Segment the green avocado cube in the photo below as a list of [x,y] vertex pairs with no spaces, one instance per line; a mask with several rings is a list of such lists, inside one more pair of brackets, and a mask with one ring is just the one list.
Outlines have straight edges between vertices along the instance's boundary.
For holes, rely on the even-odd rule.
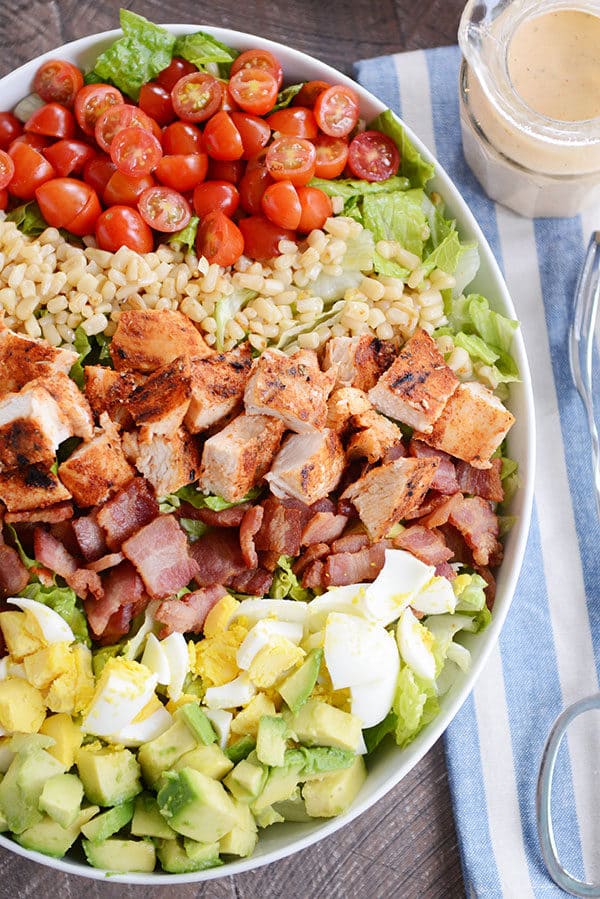
[[299,822],[302,823],[310,821],[311,817],[307,813],[305,804],[298,786],[290,798],[273,805],[273,809],[277,812],[282,815],[285,821]]
[[209,745],[201,745],[183,755],[173,766],[173,770],[180,770],[185,767],[189,767],[199,771],[216,780],[221,780],[233,767],[233,763],[215,742]]
[[249,802],[256,798],[262,791],[268,775],[268,770],[258,760],[254,751],[249,757],[240,761],[227,776],[223,781],[235,798],[243,802]]
[[164,733],[140,747],[138,754],[138,758],[145,782],[152,789],[158,789],[162,773],[170,770],[181,756],[196,747],[197,740],[184,719],[175,719],[173,723]]
[[220,851],[225,854],[246,857],[252,854],[258,839],[257,826],[254,817],[246,803],[234,800],[235,823],[231,830],[220,839]]
[[43,817],[38,807],[40,798],[45,782],[55,775],[64,773],[64,766],[43,749],[35,748],[25,753],[18,753],[13,759],[0,785],[0,810],[7,822],[9,828],[13,833],[20,834],[41,821]]
[[93,842],[83,839],[82,844],[88,863],[94,867],[104,869],[111,873],[122,873],[137,872],[148,873],[154,870],[156,863],[156,854],[154,844],[149,840],[131,840],[111,838],[103,841]]
[[172,829],[199,842],[210,843],[218,841],[235,823],[235,811],[232,800],[221,783],[191,768],[185,768],[178,772],[167,772],[157,798],[160,811]]
[[100,842],[106,840],[120,830],[131,821],[134,811],[134,802],[131,800],[121,805],[115,806],[96,816],[81,828],[82,834],[92,842]]
[[200,744],[209,745],[213,743],[217,740],[217,735],[209,719],[199,705],[188,701],[175,712],[174,717],[181,720],[185,723]]
[[284,822],[284,817],[271,806],[268,806],[254,815],[257,825],[261,828],[265,828],[271,826],[272,824]]
[[351,767],[356,757],[356,753],[336,747],[323,746],[315,747],[301,747],[300,751],[304,757],[304,766],[301,773],[301,780],[305,781],[321,777],[326,773]]
[[248,756],[256,747],[256,741],[251,735],[245,735],[224,750],[227,757],[235,764]]
[[44,785],[38,804],[40,811],[45,812],[62,827],[68,827],[76,821],[79,815],[84,792],[81,780],[75,774],[61,773],[49,778]]
[[130,828],[132,835],[175,840],[176,834],[169,826],[160,812],[156,798],[149,793],[142,793],[135,799],[135,808]]
[[290,721],[290,728],[296,735],[299,742],[311,746],[331,746],[356,752],[363,736],[360,718],[317,699],[308,699]]
[[303,763],[302,756],[298,761],[281,767],[274,767],[269,770],[269,774],[263,789],[252,805],[252,809],[256,815],[273,804],[287,799],[294,794],[300,780]]
[[141,792],[140,767],[133,753],[126,749],[119,749],[108,747],[98,749],[94,746],[83,746],[76,750],[75,760],[87,799],[92,802],[102,806],[113,806],[120,805]]
[[81,810],[76,820],[69,827],[63,827],[47,815],[42,816],[39,821],[16,836],[17,842],[26,849],[37,851],[50,856],[58,858],[63,857],[79,836],[81,827],[98,811],[98,806],[91,806],[86,809]]
[[333,817],[341,814],[348,809],[356,797],[366,778],[366,769],[362,756],[356,756],[352,765],[348,768],[333,772],[305,783],[302,792],[307,814],[312,817]]
[[315,686],[319,673],[323,656],[323,650],[319,648],[310,652],[301,666],[284,680],[277,688],[278,691],[294,715],[302,706],[308,699]]
[[258,728],[256,750],[259,761],[266,765],[273,766],[283,766],[286,747],[286,738],[288,734],[288,726],[282,717],[265,715],[260,718]]
[[207,844],[197,843],[196,846],[203,847],[204,852],[200,849],[196,850],[192,848],[193,841],[186,838],[186,845],[192,854],[190,856],[184,847],[182,837],[172,840],[156,840],[156,847],[157,855],[164,872],[177,874],[194,872],[221,865],[222,862],[218,854],[214,854],[213,847],[218,844]]

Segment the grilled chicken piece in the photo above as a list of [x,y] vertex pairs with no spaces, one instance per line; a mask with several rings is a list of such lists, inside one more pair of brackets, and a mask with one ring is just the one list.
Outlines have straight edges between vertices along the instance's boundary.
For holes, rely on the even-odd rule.
[[370,470],[347,488],[342,495],[342,499],[350,499],[373,541],[383,538],[394,524],[398,523],[407,513],[419,507],[434,476],[438,464],[437,460],[429,459],[400,458]]
[[130,372],[117,372],[110,368],[103,366],[84,366],[85,392],[90,405],[97,418],[105,411],[118,427],[127,427],[132,425],[132,420],[126,405],[131,393],[141,381],[141,376]]
[[369,398],[376,409],[389,417],[402,422],[425,433],[430,432],[435,422],[439,418],[446,403],[458,386],[459,382],[456,376],[446,363],[432,338],[423,330],[418,330],[404,346],[394,362],[369,392]]
[[151,372],[171,362],[181,355],[203,358],[213,353],[191,321],[180,312],[167,310],[136,310],[122,312],[114,337],[111,342],[110,351],[115,369]]
[[141,440],[150,441],[155,435],[170,437],[178,430],[182,423],[189,406],[191,394],[190,360],[184,356],[181,356],[150,374],[146,380],[131,393],[127,402],[127,408],[136,424],[141,428]]
[[270,471],[265,476],[273,493],[280,497],[291,496],[309,505],[327,496],[339,483],[345,464],[344,451],[338,436],[333,430],[326,429],[310,434],[294,434],[288,436],[274,461]]
[[502,442],[515,420],[513,416],[490,390],[478,382],[467,382],[460,385],[447,404],[430,433],[414,432],[414,438],[423,441],[433,447],[469,463],[475,468],[486,469],[491,467],[490,457]]
[[54,399],[71,429],[72,434],[81,438],[86,441],[92,439],[94,432],[94,422],[91,408],[88,401],[72,379],[63,373],[59,373],[44,379],[38,379],[37,383],[45,389]]
[[337,370],[336,386],[345,387],[353,387],[366,391],[374,387],[380,377],[390,366],[396,358],[398,350],[394,342],[381,340],[368,334],[352,337],[336,337],[329,340],[325,348],[322,365],[324,372],[335,366]]
[[31,380],[38,378],[45,378],[60,373],[67,375],[78,358],[77,353],[71,350],[55,348],[43,341],[15,334],[0,323],[0,398],[7,393],[18,391]]
[[213,355],[203,359],[193,359],[191,365],[191,380],[192,398],[185,419],[185,425],[192,434],[203,431],[221,422],[241,404],[251,368],[252,359],[250,346],[246,343],[226,353]]
[[8,394],[0,403],[0,471],[15,469],[23,466],[40,463],[47,468],[54,462],[56,447],[74,433],[55,400],[39,383],[35,382],[22,388],[19,393]]
[[45,508],[70,499],[71,494],[51,471],[45,469],[40,466],[32,465],[0,474],[0,498],[10,512],[19,511],[26,511]]
[[83,444],[74,451],[68,459],[59,466],[58,472],[60,479],[71,493],[77,504],[82,507],[95,506],[105,501],[111,495],[122,487],[135,475],[124,455],[118,430],[105,412],[100,417],[101,429],[91,441]]
[[354,387],[343,387],[334,390],[329,399],[328,404],[327,426],[335,430],[339,433],[343,432],[349,424],[352,416],[372,410],[372,406],[365,392]]
[[320,370],[316,353],[309,350],[300,350],[289,357],[276,350],[267,350],[255,361],[244,395],[246,411],[249,415],[263,414],[282,420],[287,428],[298,433],[308,433],[325,427],[327,416],[327,399],[334,385],[336,374],[335,367],[324,373]]
[[286,426],[280,420],[268,416],[241,414],[228,425],[207,440],[204,445],[199,487],[204,493],[220,495],[228,502],[238,502],[258,483],[269,469],[279,445]]
[[127,457],[153,486],[158,497],[174,492],[197,479],[200,469],[200,455],[193,438],[181,427],[174,434],[169,437],[158,435],[151,440],[144,440],[138,432],[128,432],[123,435],[123,448]]
[[365,458],[372,464],[382,459],[390,448],[401,442],[402,434],[398,426],[384,416],[371,409],[352,416],[350,420],[350,427],[354,431],[347,445],[347,455],[349,459]]

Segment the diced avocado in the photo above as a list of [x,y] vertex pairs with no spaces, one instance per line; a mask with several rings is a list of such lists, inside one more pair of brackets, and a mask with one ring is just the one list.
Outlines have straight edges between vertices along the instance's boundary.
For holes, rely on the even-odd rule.
[[102,806],[115,806],[123,803],[137,795],[142,789],[140,778],[140,767],[134,755],[128,750],[108,747],[82,746],[76,751],[75,760],[84,788],[85,794],[89,801]]
[[299,786],[290,798],[281,802],[274,804],[273,809],[283,816],[284,820],[295,822],[307,822],[312,819],[307,813],[306,808]]
[[366,778],[366,769],[362,756],[357,756],[351,766],[305,783],[302,793],[308,815],[312,817],[331,817],[339,815],[348,809],[354,800]]
[[56,774],[64,773],[64,767],[44,750],[36,749],[26,754],[20,753],[15,756],[0,785],[0,808],[12,832],[19,834],[41,821],[42,815],[37,807],[45,782]]
[[119,831],[123,827],[131,821],[134,811],[134,801],[130,800],[120,805],[112,807],[107,811],[97,815],[81,828],[81,832],[86,838],[92,842],[99,842],[104,841]]
[[191,768],[185,768],[178,772],[166,772],[165,781],[158,794],[158,803],[161,813],[174,830],[197,841],[208,843],[217,841],[230,830],[235,820],[235,812],[232,800],[225,790],[221,783]]
[[219,842],[207,843],[202,843],[194,840],[188,837],[184,837],[183,842],[184,850],[187,856],[193,861],[207,863],[205,867],[212,867],[220,863],[219,854]]
[[10,737],[0,737],[0,773],[5,774],[15,756],[15,751],[12,747]]
[[83,736],[81,730],[67,713],[63,713],[47,716],[40,729],[40,733],[50,737],[54,740],[54,745],[48,747],[48,752],[65,765],[67,771],[74,765],[75,752],[81,745]]
[[176,838],[176,834],[169,826],[161,814],[155,797],[147,793],[142,793],[135,799],[135,808],[130,828],[133,836],[145,836],[169,840]]
[[304,766],[301,773],[301,780],[305,781],[321,777],[328,772],[349,768],[353,763],[356,756],[354,752],[336,747],[299,747],[304,759]]
[[69,827],[63,827],[47,815],[43,816],[40,821],[28,828],[22,833],[16,837],[17,842],[25,848],[36,851],[58,858],[63,857],[77,839],[80,833],[80,829],[97,810],[97,806],[92,806],[84,810],[81,810],[76,820]]
[[87,860],[93,867],[105,869],[112,873],[141,872],[150,872],[154,870],[156,862],[156,854],[154,844],[149,840],[125,840],[112,838],[101,842],[93,842],[86,840],[82,840],[82,844]]
[[303,766],[303,758],[294,762],[290,761],[286,766],[271,768],[263,790],[252,805],[252,810],[257,814],[274,803],[286,800],[293,795],[300,780]]
[[323,655],[323,649],[319,648],[310,652],[303,664],[276,688],[292,712],[296,714],[308,699],[315,686],[320,669]]
[[185,767],[189,767],[199,771],[216,780],[221,780],[233,767],[233,763],[225,754],[215,742],[209,745],[201,745],[183,755],[173,766],[173,770],[180,770]]
[[248,806],[244,802],[234,801],[235,814],[236,818],[234,827],[220,839],[220,851],[226,854],[244,857],[251,855],[256,845],[258,837],[256,822]]
[[191,853],[197,857],[194,858],[189,856],[184,848],[182,838],[156,841],[156,849],[159,861],[164,871],[178,874],[198,871],[208,868],[217,866],[222,864],[218,854],[212,854],[212,848],[216,844],[196,844],[204,847],[209,846],[211,850],[210,855],[207,851],[205,856],[201,851]]
[[76,821],[80,814],[84,790],[82,782],[76,775],[65,773],[54,775],[45,782],[39,801],[39,808],[42,812],[46,812],[51,818],[63,827],[69,827]]
[[196,747],[197,741],[185,721],[180,718],[175,720],[171,726],[160,736],[143,745],[138,752],[138,758],[145,782],[153,789],[157,789],[162,774],[173,767],[176,761],[185,753]]
[[24,754],[41,749],[49,750],[54,744],[53,738],[39,733],[30,734],[18,733],[9,738],[10,742],[10,747],[14,752]]
[[256,741],[252,736],[246,735],[225,749],[226,756],[235,764],[248,756],[256,747]]
[[224,779],[224,783],[236,799],[245,802],[250,802],[260,794],[265,784],[268,774],[267,768],[260,763],[254,751],[248,758],[242,759]]
[[298,741],[309,745],[332,746],[355,751],[359,747],[362,735],[361,722],[359,718],[317,699],[309,699],[294,716],[290,722],[290,729],[296,734]]
[[8,823],[4,815],[0,812],[0,832],[5,832],[9,830]]
[[288,726],[281,716],[262,716],[259,723],[256,748],[258,758],[263,764],[271,766],[283,766],[286,747],[286,738],[288,734]]
[[271,806],[267,806],[266,808],[255,814],[255,820],[260,828],[265,828],[272,825],[272,824],[284,822],[284,817]]
[[183,720],[198,742],[205,745],[209,745],[213,743],[217,740],[217,736],[210,721],[198,704],[189,702],[182,706],[175,713],[174,718]]

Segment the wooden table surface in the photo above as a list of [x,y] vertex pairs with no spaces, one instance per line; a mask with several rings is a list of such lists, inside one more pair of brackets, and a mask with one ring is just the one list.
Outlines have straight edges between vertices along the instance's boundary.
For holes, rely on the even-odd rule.
[[[464,894],[442,746],[439,742],[400,784],[357,821],[317,845],[276,864],[236,877],[225,877],[204,885],[154,888],[153,899],[271,899],[282,895],[291,899],[384,899],[453,899]],[[255,33],[309,53],[351,75],[354,60],[400,51],[454,43],[462,0],[348,0],[278,0],[214,0],[209,4],[173,0],[167,5],[158,0],[137,0],[133,8],[153,21],[192,22],[217,25]],[[0,19],[0,76],[39,54],[84,35],[117,27],[119,5],[133,5],[115,0],[2,0]],[[145,888],[101,883],[59,874],[0,849],[0,897],[23,899],[27,896],[61,899],[88,896],[92,899],[143,899]]]

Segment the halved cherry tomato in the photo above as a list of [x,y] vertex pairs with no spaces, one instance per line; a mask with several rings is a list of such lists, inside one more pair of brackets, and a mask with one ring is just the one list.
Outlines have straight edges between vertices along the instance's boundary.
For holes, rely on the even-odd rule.
[[49,137],[33,133],[29,133],[24,133],[19,136],[9,145],[8,150],[10,150],[14,144],[20,143],[24,143],[33,148],[39,151],[44,150],[53,144],[53,139]]
[[98,245],[101,249],[111,252],[115,252],[123,245],[141,254],[151,252],[154,246],[153,233],[138,211],[127,206],[112,206],[101,214],[96,223],[95,235]]
[[15,173],[15,166],[13,160],[6,151],[0,149],[0,190],[6,188]]
[[300,222],[302,209],[297,190],[290,181],[278,181],[268,187],[264,192],[261,203],[263,213],[271,222],[283,228],[295,230]]
[[329,217],[333,215],[333,210],[331,198],[321,190],[317,188],[306,186],[302,186],[297,189],[301,210],[300,220],[296,229],[302,233],[308,233],[313,230],[322,228]]
[[232,65],[230,75],[232,77],[242,70],[247,69],[262,69],[271,73],[274,77],[276,81],[278,90],[283,82],[283,70],[281,64],[277,58],[267,50],[263,49],[252,49],[243,52],[236,58]]
[[170,93],[177,82],[186,75],[197,72],[197,68],[193,63],[178,57],[174,57],[168,67],[162,70],[156,77],[156,82],[167,91]]
[[0,210],[5,211],[8,206],[9,195],[7,189],[0,189]]
[[29,200],[33,199],[36,189],[44,183],[55,177],[55,172],[52,166],[39,151],[23,142],[14,142],[8,152],[14,164],[15,170],[8,187],[10,193],[24,200]]
[[239,111],[240,109],[237,103],[233,99],[228,89],[228,85],[224,85],[222,102],[221,103],[221,109],[227,112]]
[[177,154],[163,156],[156,168],[154,173],[158,181],[167,186],[184,193],[192,190],[205,179],[208,168],[208,156],[204,153],[195,153],[193,154]]
[[[68,178],[54,178],[39,186],[34,193],[43,216],[47,223],[56,228],[65,228],[78,236],[82,236],[92,233],[97,220],[102,210],[96,192],[86,183],[76,179]],[[86,215],[83,220],[75,221],[85,209]]]
[[211,158],[224,161],[234,161],[242,157],[244,150],[241,136],[229,113],[221,110],[211,117],[204,128],[203,137],[206,151]]
[[90,84],[80,89],[75,100],[75,117],[81,129],[88,135],[94,136],[95,125],[100,116],[111,106],[124,103],[123,96],[117,88],[106,84]]
[[303,139],[283,136],[277,139],[269,146],[266,157],[266,166],[271,176],[276,180],[289,180],[296,186],[307,184],[315,174],[316,151],[314,145],[308,141]]
[[319,94],[328,89],[331,85],[326,82],[318,80],[313,80],[305,83],[292,101],[292,106],[304,106],[312,109]]
[[259,215],[262,211],[262,198],[267,188],[274,182],[265,166],[257,166],[251,169],[249,165],[239,185],[241,207],[248,213],[252,215]]
[[209,180],[218,180],[229,181],[238,185],[241,180],[246,167],[243,160],[226,161],[209,159],[208,170],[207,176]]
[[357,94],[352,88],[342,85],[335,85],[320,93],[315,102],[314,112],[318,125],[324,133],[334,137],[343,137],[349,134],[357,124],[359,116],[359,100]]
[[233,99],[239,106],[244,111],[258,115],[264,115],[272,109],[277,99],[278,85],[277,80],[270,70],[261,68],[242,68],[230,78],[229,91]]
[[221,210],[215,210],[204,217],[198,228],[196,243],[196,251],[199,256],[204,256],[210,264],[215,263],[224,267],[232,265],[238,260],[244,251],[244,239],[240,230]]
[[148,115],[156,121],[162,126],[169,125],[176,117],[173,108],[170,92],[158,84],[150,82],[143,85],[140,90],[139,101],[139,107]]
[[188,154],[203,151],[202,132],[194,125],[187,122],[176,121],[165,128],[162,137],[162,142],[164,153],[169,155],[184,154]]
[[110,155],[118,170],[129,176],[138,177],[149,174],[155,169],[163,155],[161,143],[153,134],[138,127],[131,127],[119,131],[112,140],[110,148]]
[[188,224],[191,218],[191,210],[189,204],[179,192],[167,187],[156,186],[145,190],[139,198],[138,207],[141,216],[149,226],[159,231],[169,233],[179,231]]
[[271,129],[266,121],[259,117],[243,112],[234,112],[230,113],[231,118],[236,127],[239,132],[243,146],[243,153],[242,158],[248,159],[260,151],[268,142],[271,135]]
[[101,197],[105,189],[112,176],[116,171],[116,167],[108,155],[101,153],[86,163],[83,170],[83,180],[96,190]]
[[23,125],[11,112],[0,112],[0,149],[7,150],[11,143],[23,133]]
[[382,181],[396,174],[400,163],[400,153],[395,143],[387,136],[377,131],[372,130],[359,133],[350,143],[348,159],[348,167],[355,176],[371,182]]
[[227,181],[205,181],[194,188],[193,203],[195,214],[202,218],[212,211],[219,210],[231,218],[239,206],[240,198],[239,192],[235,185]]
[[128,176],[119,171],[114,171],[104,189],[102,196],[103,201],[106,206],[119,205],[125,205],[133,207],[137,207],[138,201],[142,193],[146,190],[154,186],[156,182],[151,175],[146,175],[139,177],[134,177]]
[[284,240],[294,241],[297,237],[294,231],[282,228],[274,224],[264,217],[259,215],[246,218],[240,220],[239,226],[244,238],[244,255],[259,261],[272,258],[280,254],[279,249],[279,241]]
[[223,90],[222,83],[209,74],[196,71],[179,79],[172,89],[171,95],[174,111],[182,120],[190,122],[204,121],[220,109],[222,100]]
[[345,138],[336,138],[321,133],[314,142],[316,150],[316,160],[315,173],[317,177],[329,180],[336,178],[344,171],[348,157],[348,144]]
[[318,134],[318,128],[316,120],[312,110],[305,107],[297,106],[279,110],[268,117],[267,121],[272,130],[284,135],[312,140],[316,138]]
[[59,177],[65,177],[73,173],[81,173],[86,163],[97,155],[94,148],[88,144],[78,140],[66,139],[60,140],[44,150],[44,155],[52,165]]
[[69,109],[57,103],[47,103],[32,114],[25,125],[25,131],[60,139],[69,139],[74,137],[76,130],[75,118]]
[[117,133],[127,128],[135,127],[153,133],[152,120],[139,108],[129,104],[120,104],[109,107],[97,120],[94,132],[97,144],[105,151],[109,152],[114,138]]
[[72,107],[78,92],[83,86],[84,82],[82,73],[76,66],[69,62],[56,59],[51,59],[42,64],[38,69],[34,78],[33,89],[46,103],[56,102],[68,107]]

